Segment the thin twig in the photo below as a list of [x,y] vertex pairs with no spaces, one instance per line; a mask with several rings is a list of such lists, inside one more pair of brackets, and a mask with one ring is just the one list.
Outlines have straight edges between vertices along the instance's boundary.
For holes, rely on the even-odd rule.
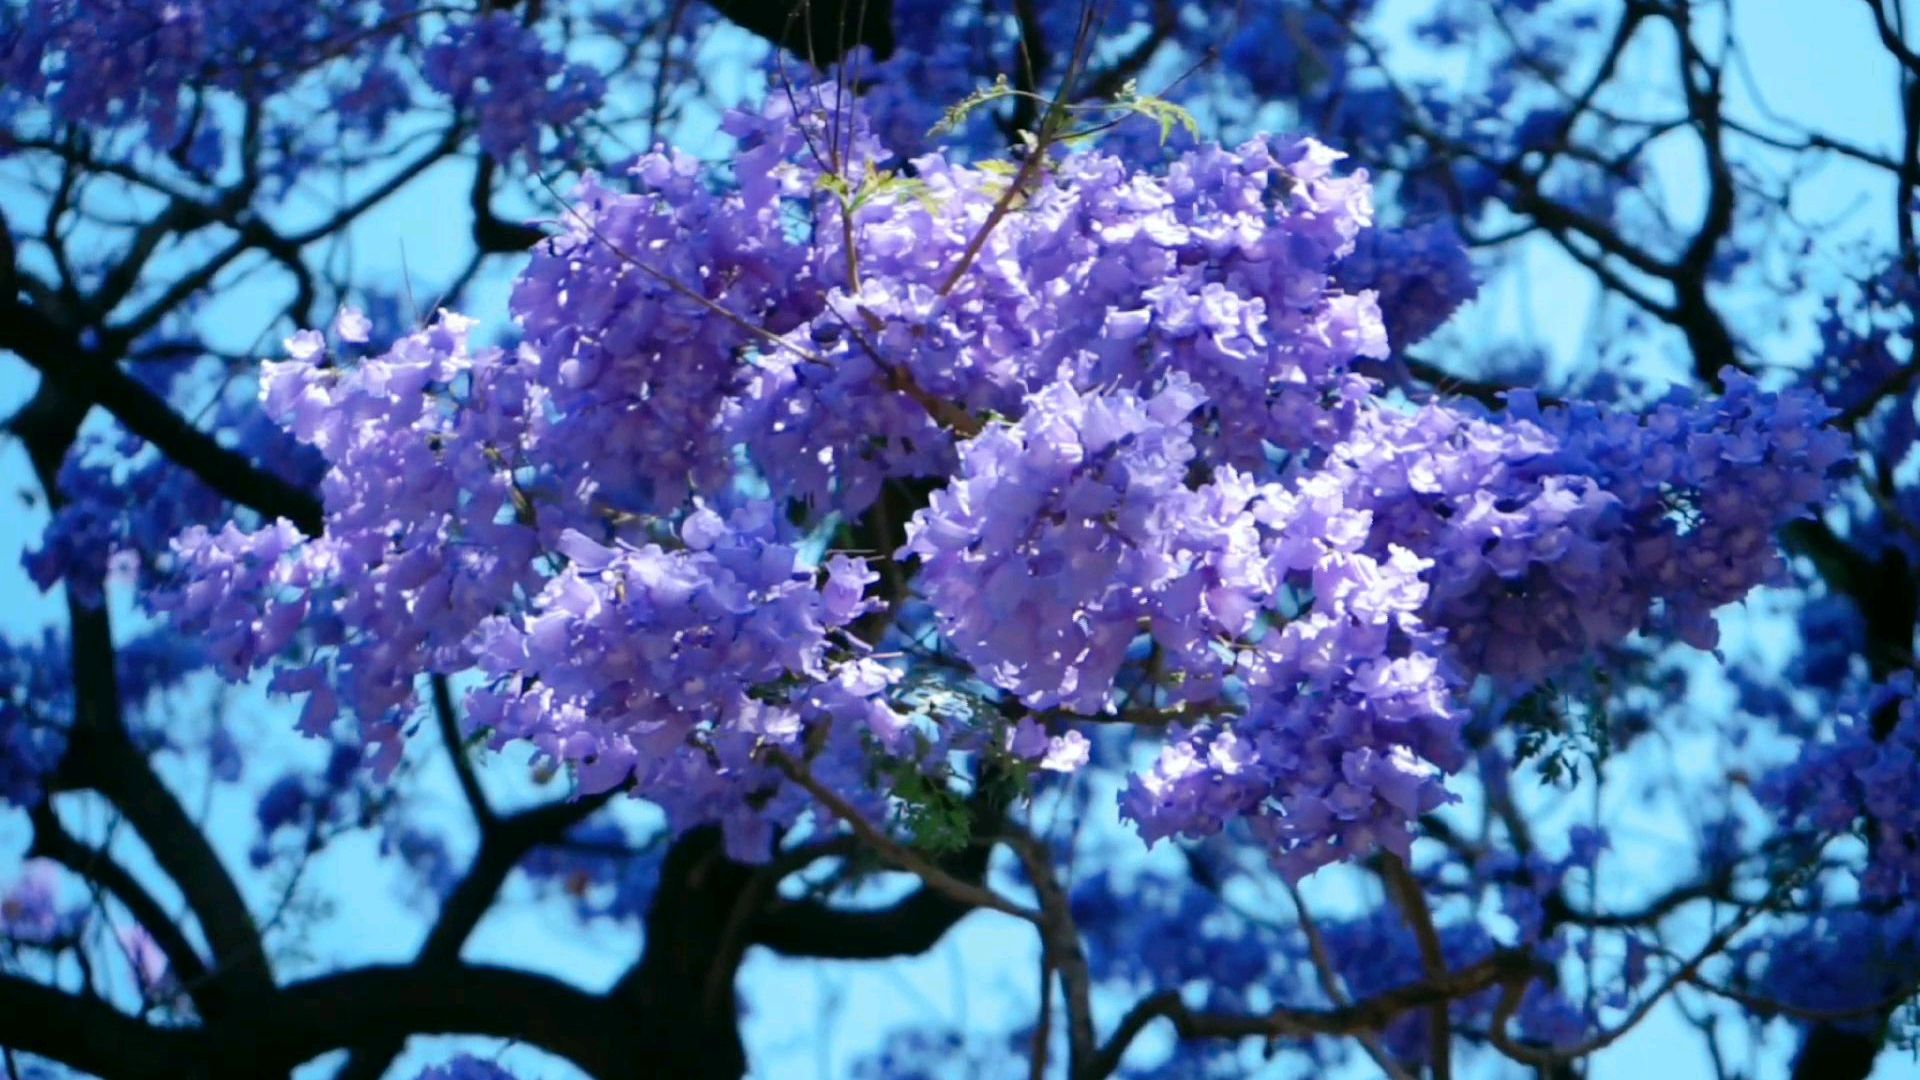
[[1038,926],[1043,923],[1040,913],[1015,903],[986,888],[956,878],[910,847],[895,840],[868,821],[846,800],[822,784],[801,764],[779,749],[769,749],[763,753],[764,759],[809,793],[842,820],[879,855],[899,868],[914,874],[930,887],[960,903],[1002,912]]

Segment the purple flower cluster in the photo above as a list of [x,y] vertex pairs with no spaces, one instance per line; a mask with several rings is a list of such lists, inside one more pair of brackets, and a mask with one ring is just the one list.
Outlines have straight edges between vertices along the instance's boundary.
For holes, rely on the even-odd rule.
[[[493,733],[495,740],[523,739],[572,767],[583,791],[603,791],[630,780],[662,805],[677,828],[721,820],[737,857],[765,857],[769,819],[796,814],[804,802],[756,800],[777,786],[778,771],[762,757],[770,749],[803,756],[807,728],[838,717],[872,724],[870,734],[885,738],[897,727],[885,705],[864,706],[892,681],[885,669],[870,663],[831,664],[832,636],[869,608],[863,590],[873,576],[860,561],[836,554],[824,568],[824,583],[780,535],[769,504],[750,501],[725,518],[713,509],[699,507],[682,522],[674,551],[657,544],[608,546],[572,530],[556,546],[569,564],[551,578],[523,616],[491,620],[478,631],[478,665],[495,683],[469,698],[470,722]],[[859,731],[842,723],[829,736],[858,749]]]
[[[22,560],[31,578],[45,591],[60,582],[83,604],[98,606],[110,581],[126,582],[160,568],[173,537],[192,525],[217,523],[232,505],[193,473],[154,453],[137,437],[123,433],[113,441],[85,436],[66,457],[57,480],[62,501],[42,536],[40,547],[25,553]],[[258,408],[257,403],[225,392],[217,401],[211,426],[266,471],[296,487],[310,488],[319,482],[325,464],[311,448],[300,445]]]
[[[767,758],[806,757],[815,776],[882,815],[886,785],[872,755],[910,758],[960,744],[941,722],[911,738],[899,664],[878,663],[853,632],[883,566],[820,551],[900,480],[934,484],[890,559],[920,565],[890,614],[928,622],[969,677],[1036,710],[1182,712],[1156,765],[1130,780],[1121,805],[1147,838],[1209,835],[1244,817],[1290,876],[1382,848],[1405,854],[1415,819],[1452,798],[1442,780],[1466,761],[1455,695],[1481,674],[1524,683],[1643,629],[1712,644],[1713,613],[1779,569],[1771,531],[1816,503],[1846,448],[1811,395],[1766,393],[1739,375],[1711,402],[1674,393],[1643,414],[1579,404],[1543,408],[1523,394],[1493,417],[1438,405],[1403,410],[1354,365],[1387,356],[1388,334],[1372,293],[1342,291],[1339,270],[1372,218],[1367,176],[1335,171],[1341,155],[1307,139],[1197,148],[1152,173],[1097,154],[1066,154],[1013,192],[1014,172],[923,155],[900,177],[858,110],[817,86],[726,121],[742,148],[726,181],[667,151],[638,159],[631,196],[588,182],[568,233],[537,252],[512,300],[524,345],[475,351],[455,315],[358,362],[329,356],[319,334],[298,334],[264,380],[267,411],[327,459],[325,534],[195,530],[177,541],[183,582],[158,600],[232,678],[279,661],[275,689],[308,692],[306,729],[328,730],[343,698],[383,766],[396,760],[418,670],[484,673],[469,722],[568,765],[588,791],[632,783],[682,828],[721,822],[736,857],[756,857],[809,803]],[[1007,732],[1006,750],[1050,770],[1087,760],[1085,739],[1027,722]]]
[[588,178],[565,219],[566,233],[538,247],[515,287],[511,306],[536,362],[540,391],[556,415],[541,434],[542,454],[571,494],[634,513],[670,509],[683,503],[690,489],[723,487],[729,476],[728,446],[715,425],[747,347],[765,343],[756,333],[786,330],[815,309],[805,250],[785,237],[781,208],[802,181],[778,181],[779,169],[795,169],[752,145],[751,130],[736,122],[730,128],[749,140],[739,167],[746,180],[737,191],[714,192],[696,160],[668,150],[643,156],[630,171],[642,193],[623,196]]
[[1402,228],[1368,230],[1358,238],[1353,253],[1341,261],[1335,277],[1341,287],[1354,292],[1373,290],[1382,313],[1389,343],[1398,352],[1427,338],[1477,294],[1479,282],[1458,231],[1450,221],[1441,220]]
[[1086,765],[1092,758],[1092,743],[1080,732],[1069,729],[1059,735],[1050,735],[1045,726],[1029,716],[1021,718],[1006,734],[1005,749],[1013,758],[1030,763],[1043,771],[1071,773]]
[[283,519],[257,530],[190,528],[174,542],[181,582],[148,598],[184,630],[202,636],[210,661],[226,678],[239,679],[302,644],[311,662],[277,669],[274,690],[309,694],[300,728],[314,736],[327,733],[339,711],[340,688],[384,770],[398,761],[400,728],[415,706],[414,680],[421,668],[451,673],[472,666],[468,635],[521,589],[538,589],[532,559],[540,547],[526,497],[513,478],[528,431],[528,367],[500,350],[469,351],[467,321],[448,314],[426,329],[401,339],[385,354],[342,367],[328,362],[320,335],[305,331],[288,342],[294,359],[269,366],[262,385],[266,412],[327,458],[325,536],[307,539]]
[[1770,395],[1736,374],[1723,398],[1701,403],[1677,392],[1642,416],[1583,405],[1542,409],[1518,394],[1510,412],[1483,420],[1435,404],[1410,413],[1365,408],[1289,503],[1346,527],[1289,523],[1280,496],[1261,499],[1260,525],[1281,534],[1278,549],[1298,552],[1274,569],[1274,582],[1311,570],[1312,609],[1257,642],[1243,668],[1249,701],[1246,716],[1202,727],[1170,745],[1151,774],[1133,779],[1122,804],[1147,837],[1210,834],[1231,818],[1250,814],[1288,872],[1299,873],[1378,844],[1405,853],[1411,820],[1447,798],[1437,778],[1464,760],[1449,693],[1475,674],[1531,682],[1638,630],[1669,630],[1701,648],[1715,643],[1714,610],[1779,573],[1774,529],[1818,504],[1847,444],[1822,426],[1829,413],[1805,393]]
[[[1150,397],[1173,371],[1186,374],[1210,403],[1194,438],[1202,452],[1248,470],[1265,467],[1263,444],[1300,449],[1338,429],[1347,400],[1332,392],[1357,358],[1387,356],[1385,332],[1371,296],[1342,293],[1330,285],[1330,270],[1372,218],[1366,176],[1336,174],[1337,153],[1311,141],[1261,140],[1230,150],[1207,146],[1179,157],[1158,176],[1097,154],[1068,156],[1014,214],[995,213],[1012,179],[1004,170],[960,167],[934,154],[916,160],[912,185],[890,184],[866,162],[855,180],[873,185],[853,209],[850,230],[816,229],[817,281],[832,283],[808,325],[762,357],[726,421],[776,491],[849,512],[862,511],[890,477],[945,475],[953,465],[951,434],[927,414],[926,397],[974,412],[1019,415],[1023,402],[1058,381],[1083,394],[1116,387]],[[843,233],[858,252],[858,281],[848,281]]]
[[509,12],[494,12],[454,25],[424,53],[422,72],[429,85],[447,95],[458,110],[475,118],[481,148],[503,162],[523,155],[530,161],[540,153],[540,130],[568,125],[598,104],[606,86],[593,69],[566,60],[546,47],[537,32]]
[[[1250,535],[1238,544],[1239,558],[1218,560],[1253,570],[1239,581],[1240,643],[1229,642],[1248,705],[1243,715],[1190,728],[1176,726],[1152,771],[1131,778],[1120,805],[1147,838],[1210,835],[1242,815],[1268,843],[1279,868],[1296,877],[1334,860],[1384,847],[1405,854],[1413,818],[1449,800],[1439,778],[1465,762],[1450,680],[1438,657],[1438,644],[1417,615],[1428,599],[1430,561],[1396,545],[1377,556],[1362,550],[1372,531],[1369,512],[1349,505],[1334,476],[1315,472],[1292,486],[1273,485],[1233,509]],[[1187,574],[1208,585],[1219,573]],[[1218,486],[1232,488],[1234,477],[1226,472]],[[1251,618],[1260,607],[1268,609],[1262,622]],[[1250,634],[1273,620],[1281,625]]]
[[1916,675],[1911,671],[1902,671],[1872,690],[1864,702],[1857,702],[1827,738],[1809,741],[1794,760],[1766,776],[1758,791],[1786,830],[1808,832],[1819,839],[1858,830],[1864,835],[1868,849],[1865,865],[1858,872],[1860,896],[1868,902],[1896,902],[1912,896],[1920,886],[1920,705],[1916,698]]
[[1823,427],[1831,412],[1805,392],[1765,393],[1751,380],[1735,373],[1724,397],[1700,402],[1677,390],[1643,415],[1586,404],[1542,408],[1517,392],[1507,413],[1482,419],[1434,405],[1410,414],[1371,412],[1348,442],[1335,450],[1330,468],[1373,516],[1373,544],[1400,544],[1430,555],[1435,564],[1426,619],[1447,633],[1447,653],[1464,670],[1523,682],[1545,676],[1639,629],[1670,632],[1703,649],[1718,640],[1712,611],[1779,575],[1781,567],[1773,530],[1819,505],[1848,449],[1844,437]]
[[1305,629],[1284,647],[1318,669],[1293,686],[1263,687],[1245,716],[1192,729],[1175,727],[1151,771],[1130,777],[1120,807],[1150,842],[1169,835],[1204,836],[1216,833],[1230,820],[1244,817],[1269,848],[1277,870],[1298,878],[1324,865],[1383,849],[1406,855],[1416,817],[1452,800],[1441,780],[1464,761],[1458,737],[1459,722],[1432,657],[1415,653],[1394,659],[1380,654],[1350,670],[1324,663],[1355,643],[1390,637],[1399,628],[1318,614],[1288,627]]
[[413,22],[406,4],[354,2],[315,4],[247,0],[30,0],[0,8],[0,94],[42,105],[57,123],[97,126],[143,125],[150,146],[163,152],[193,146],[193,160],[205,172],[218,165],[219,134],[189,103],[190,93],[216,88],[257,99],[279,91],[352,41],[369,60],[368,77],[379,83],[393,78],[377,44],[398,35]]
[[13,941],[41,945],[49,944],[65,934],[86,913],[84,908],[63,907],[60,901],[61,870],[58,864],[43,858],[33,858],[21,864],[18,876],[0,896],[0,934]]
[[1712,612],[1784,573],[1774,530],[1815,512],[1852,453],[1846,435],[1825,426],[1835,413],[1818,396],[1804,391],[1767,392],[1742,372],[1727,372],[1722,395],[1704,400],[1685,388],[1675,388],[1649,410],[1638,414],[1585,403],[1538,410],[1524,394],[1513,397],[1508,416],[1537,423],[1556,443],[1552,464],[1562,474],[1590,476],[1620,503],[1633,528],[1633,556],[1648,577],[1640,588],[1662,608],[1649,628],[1672,634],[1699,648],[1713,648],[1718,635]]
[[428,1067],[416,1075],[415,1080],[515,1080],[512,1074],[497,1063],[469,1054],[460,1054],[441,1064]]
[[[1208,648],[1208,622],[1220,633],[1242,630],[1256,604],[1258,581],[1224,580],[1203,596],[1206,579],[1183,556],[1184,503],[1204,498],[1184,486],[1195,453],[1187,418],[1201,401],[1188,382],[1179,379],[1149,400],[1123,392],[1085,397],[1058,383],[1031,397],[1018,424],[992,426],[964,445],[955,479],[909,525],[906,549],[923,563],[920,586],[935,608],[943,634],[982,677],[1040,710],[1058,705],[1087,714],[1107,709],[1117,673],[1143,624],[1166,627],[1169,647],[1194,656],[1182,669],[1225,666]],[[1244,550],[1240,564],[1258,561]]]
[[1737,983],[1754,998],[1754,1011],[1764,1017],[1776,1012],[1803,1023],[1822,1022],[1864,1033],[1876,1032],[1885,1009],[1910,997],[1920,974],[1920,905],[1906,900],[1885,908],[1843,907],[1813,915],[1786,929],[1737,945],[1730,953]]

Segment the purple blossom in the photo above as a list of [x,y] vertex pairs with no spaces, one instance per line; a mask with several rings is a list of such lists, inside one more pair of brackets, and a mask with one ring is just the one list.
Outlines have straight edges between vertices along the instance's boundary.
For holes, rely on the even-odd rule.
[[355,307],[343,307],[337,314],[334,324],[334,332],[344,342],[356,344],[364,344],[368,342],[372,328],[371,322],[365,313]]
[[1795,759],[1764,777],[1758,792],[1786,830],[1820,839],[1857,830],[1867,840],[1867,858],[1857,872],[1861,898],[1872,903],[1894,903],[1912,895],[1920,883],[1920,704],[1916,704],[1915,673],[1906,669],[1874,688],[1864,701],[1853,702],[1828,736],[1809,742]]
[[506,161],[524,155],[530,160],[540,153],[540,129],[567,125],[597,105],[605,89],[601,76],[584,65],[569,63],[544,45],[535,31],[509,12],[495,12],[453,26],[425,52],[421,69],[428,84],[449,96],[457,109],[475,116],[482,148],[497,160]]
[[133,973],[141,993],[149,999],[159,998],[170,991],[172,975],[170,965],[164,953],[148,931],[136,924],[119,928],[116,932],[116,939]]
[[0,932],[13,940],[36,944],[49,944],[62,932],[63,925],[70,921],[70,914],[62,912],[58,902],[60,870],[57,864],[45,858],[28,859],[21,865],[18,876],[0,897]]
[[1477,294],[1478,280],[1456,228],[1445,220],[1396,229],[1371,229],[1357,239],[1354,252],[1340,262],[1335,278],[1343,288],[1356,292],[1374,290],[1390,345],[1400,352],[1428,337]]
[[[1289,876],[1380,850],[1406,854],[1416,819],[1453,799],[1445,780],[1468,760],[1459,698],[1481,675],[1522,686],[1640,631],[1712,646],[1715,610],[1782,571],[1772,531],[1820,503],[1848,450],[1811,394],[1766,392],[1737,372],[1717,400],[1672,393],[1642,413],[1582,403],[1545,407],[1517,392],[1504,412],[1396,405],[1355,366],[1387,357],[1389,331],[1373,292],[1344,292],[1339,274],[1373,217],[1369,179],[1311,139],[1198,147],[1150,170],[1097,154],[1067,155],[989,232],[1007,175],[924,154],[909,185],[880,171],[889,155],[858,107],[830,128],[808,105],[845,105],[819,84],[725,121],[740,147],[727,180],[668,150],[637,159],[626,195],[589,178],[565,235],[541,247],[517,284],[512,305],[525,342],[513,350],[473,348],[469,321],[451,314],[361,360],[331,356],[318,333],[298,334],[262,380],[265,411],[326,460],[324,533],[306,538],[285,523],[184,532],[174,544],[175,582],[154,597],[229,679],[269,668],[276,692],[306,695],[301,729],[372,745],[376,769],[391,770],[416,705],[416,673],[482,673],[467,718],[499,744],[525,740],[592,792],[626,785],[663,805],[675,830],[718,823],[735,858],[756,858],[812,804],[769,761],[799,755],[864,809],[884,815],[887,790],[872,757],[936,754],[969,738],[960,724],[915,721],[897,695],[902,666],[865,657],[867,616],[913,619],[979,683],[1035,711],[1172,717],[1157,763],[1129,780],[1120,805],[1146,838],[1210,836],[1243,818]],[[889,495],[930,489],[896,552],[802,554]],[[1084,734],[1023,723],[1009,732],[1013,754],[1051,772],[1075,769],[1092,754]],[[911,596],[878,599],[888,560],[918,563]],[[1434,229],[1398,238],[1460,270],[1450,239]],[[1438,319],[1471,278],[1462,272],[1423,318]],[[809,148],[830,132],[839,140],[838,173]]]
[[439,1065],[429,1067],[417,1074],[415,1080],[514,1080],[513,1074],[494,1062],[468,1054],[461,1054]]

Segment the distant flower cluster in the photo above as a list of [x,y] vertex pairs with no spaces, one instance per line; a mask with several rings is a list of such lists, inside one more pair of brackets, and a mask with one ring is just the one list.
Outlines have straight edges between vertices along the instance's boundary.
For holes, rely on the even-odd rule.
[[455,26],[426,50],[421,71],[430,85],[449,96],[458,109],[475,117],[482,149],[498,160],[538,156],[542,128],[565,126],[597,105],[604,90],[603,81],[591,68],[567,62],[544,46],[537,34],[508,12],[496,12]]
[[1812,740],[1794,761],[1769,775],[1760,792],[1786,828],[1822,837],[1860,830],[1868,845],[1866,862],[1858,874],[1861,899],[1869,904],[1891,904],[1911,898],[1920,886],[1920,698],[1916,698],[1914,673],[1909,669],[1873,689],[1864,702],[1856,702],[1828,737]]

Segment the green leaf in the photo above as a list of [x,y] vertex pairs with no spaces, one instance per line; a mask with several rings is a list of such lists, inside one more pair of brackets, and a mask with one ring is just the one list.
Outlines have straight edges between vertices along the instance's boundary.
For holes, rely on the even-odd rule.
[[1012,96],[1016,93],[1004,74],[998,76],[993,84],[979,89],[948,108],[937,123],[927,132],[931,138],[954,132],[972,113],[989,104]]
[[1196,138],[1200,132],[1196,118],[1184,107],[1159,97],[1140,93],[1135,81],[1129,80],[1115,97],[1111,107],[1124,112],[1145,117],[1157,123],[1160,128],[1160,141],[1164,145],[1177,125],[1185,129]]
[[972,821],[967,803],[945,786],[931,781],[909,761],[886,770],[893,780],[893,794],[900,804],[899,817],[914,847],[936,855],[955,853],[965,848],[972,839]]
[[864,177],[860,188],[846,203],[848,211],[856,210],[877,198],[903,196],[913,198],[932,209],[936,207],[936,201],[926,183],[918,178],[901,176],[885,170],[871,170]]

